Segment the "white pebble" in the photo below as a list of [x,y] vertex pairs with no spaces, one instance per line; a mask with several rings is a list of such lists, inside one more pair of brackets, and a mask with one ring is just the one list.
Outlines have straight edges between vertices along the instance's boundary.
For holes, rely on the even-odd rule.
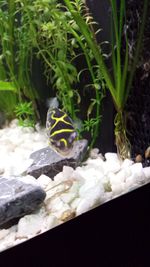
[[89,167],[98,168],[98,169],[103,168],[104,161],[103,160],[101,157],[99,157],[95,159],[88,158],[90,159],[86,159],[88,160],[84,163],[88,166],[89,169]]
[[109,161],[105,161],[103,167],[104,165],[104,175],[105,175],[110,172],[112,172],[117,173],[120,169],[120,162],[118,160],[114,161],[108,160]]
[[136,181],[140,183],[143,183],[145,179],[145,175],[143,170],[142,163],[137,163],[133,164],[130,168],[133,176],[134,174],[136,177]]
[[20,219],[18,225],[17,238],[24,238],[33,236],[39,234],[41,231],[44,218],[40,212],[36,214],[33,214],[27,215]]
[[60,224],[60,221],[58,220],[56,216],[52,215],[47,215],[45,218],[45,219],[43,223],[42,232],[46,230],[52,229],[53,228]]
[[46,192],[46,196],[45,203],[46,203],[50,200],[51,202],[51,198],[54,198],[55,196],[59,196],[63,193],[68,192],[68,191],[72,185],[72,181],[63,181],[65,182],[55,183],[51,183],[51,181],[48,185],[45,190]]
[[93,165],[91,168],[91,166],[89,167],[88,166],[81,168],[81,167],[76,169],[79,169],[77,170],[80,178],[81,177],[82,177],[81,180],[83,183],[83,179],[82,181],[83,177],[85,181],[86,180],[89,179],[89,181],[92,180],[96,179],[97,180],[101,180],[103,178],[103,174],[102,170],[95,167],[95,169]]
[[76,210],[76,214],[77,216],[90,210],[100,204],[100,199],[99,197],[97,198],[93,196],[90,197],[82,199],[81,200],[78,205]]
[[54,181],[61,181],[59,182],[64,181],[65,181],[69,179],[70,181],[72,178],[72,177],[74,170],[73,168],[68,166],[64,166],[63,169],[63,171],[59,173],[54,177]]
[[111,185],[114,184],[118,184],[118,179],[117,181],[116,176],[113,172],[109,172],[107,176],[108,178],[108,182],[109,180]]
[[119,183],[121,184],[117,183],[119,184],[112,184],[111,186],[113,195],[115,196],[119,195],[124,192],[125,187],[125,183]]
[[69,205],[66,203],[64,203],[60,197],[56,197],[52,199],[51,200],[46,202],[46,210],[50,212],[54,215],[59,219],[61,220],[61,218],[64,212],[65,212],[71,209]]
[[73,210],[76,210],[79,205],[80,201],[81,203],[81,198],[78,197],[76,198],[72,201],[70,205]]
[[7,231],[8,229],[9,233],[4,231],[3,232],[2,234],[7,234],[1,239],[0,240],[0,251],[1,251],[14,245],[14,243],[16,238],[16,234],[17,228],[15,224],[14,226],[13,226],[6,230]]
[[85,197],[93,196],[95,198],[99,197],[100,199],[100,196],[104,193],[104,189],[102,184],[100,180],[96,179],[95,179],[91,177],[92,178],[87,180],[89,181],[86,181],[84,185],[81,186],[79,192],[79,196],[82,198],[87,198]]
[[150,167],[146,167],[144,168],[143,169],[144,174],[146,178],[146,179],[150,179]]
[[32,127],[22,127],[24,126],[20,127],[21,128],[23,133],[29,133],[30,134],[34,132],[34,128]]
[[[64,208],[64,203],[61,199],[60,197],[56,197],[52,199],[51,199],[48,201],[46,201],[46,210],[48,211],[52,211],[50,212],[54,213],[58,211],[61,212],[61,209]],[[67,210],[69,206],[66,204]]]
[[0,231],[0,240],[4,238],[8,235],[9,231],[8,229],[3,229],[1,230]]
[[61,199],[62,199],[64,203],[70,204],[74,199],[78,197],[79,193],[79,191],[80,185],[78,181],[74,181],[72,186],[71,187],[68,191],[68,192],[61,194]]
[[99,149],[98,148],[95,148],[91,149],[89,156],[90,158],[95,159],[98,157]]
[[142,169],[143,169],[142,164],[143,163],[134,163],[130,168],[132,172],[133,173],[134,173],[138,175],[140,174]]
[[114,153],[109,152],[105,153],[105,159],[109,161],[119,161],[119,159],[117,153]]
[[139,186],[137,182],[136,181],[136,177],[134,177],[134,175],[130,176],[126,181],[125,185],[125,189],[128,191],[130,191],[138,187]]
[[25,183],[30,184],[38,185],[38,183],[36,179],[32,176],[30,175],[25,175],[27,176],[22,176],[18,178],[19,180]]
[[125,159],[122,163],[121,168],[126,168],[131,166],[132,164],[133,166],[133,161],[129,159]]
[[51,181],[51,179],[47,176],[43,174],[37,179],[38,184],[44,189],[46,188]]
[[116,180],[121,183],[125,182],[125,180],[127,176],[127,172],[124,170],[120,170],[116,175]]
[[10,129],[11,127],[12,129],[17,127],[19,122],[18,119],[14,119],[14,121],[13,119],[9,125]]
[[63,169],[63,174],[65,178],[70,180],[71,177],[74,171],[74,169],[72,167],[68,166],[64,166]]

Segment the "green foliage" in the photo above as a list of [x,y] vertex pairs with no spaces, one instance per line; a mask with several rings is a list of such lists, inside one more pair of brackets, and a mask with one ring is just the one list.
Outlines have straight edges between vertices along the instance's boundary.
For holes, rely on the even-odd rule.
[[[119,13],[117,9],[117,4],[115,0],[111,0],[112,12],[112,24],[114,27],[114,36],[112,44],[112,52],[113,74],[115,91],[116,91],[115,97],[115,101],[117,112],[114,123],[115,124],[115,128],[116,144],[118,149],[118,153],[120,154],[122,158],[130,157],[130,144],[127,138],[126,133],[126,127],[125,114],[124,108],[128,98],[130,91],[132,87],[132,83],[134,75],[141,49],[142,45],[142,41],[147,14],[148,4],[148,0],[144,0],[143,7],[143,13],[141,19],[141,23],[136,44],[134,57],[131,63],[129,61],[128,44],[128,37],[126,32],[125,37],[125,50],[124,54],[125,54],[123,61],[122,58],[122,45],[123,27],[125,20],[125,13],[126,9],[125,0],[120,3]],[[114,48],[116,45],[116,49]]]
[[[80,25],[77,20],[75,20],[74,16],[75,15],[70,12],[69,6],[67,6],[67,13],[70,18],[71,18],[67,26],[69,27],[69,30],[72,34],[74,38],[72,38],[72,39],[76,45],[76,47],[80,47],[80,49],[84,55],[86,61],[87,67],[87,69],[81,71],[78,75],[80,79],[80,74],[84,72],[84,71],[88,69],[92,82],[91,84],[86,85],[86,87],[90,87],[91,89],[95,91],[95,99],[91,99],[91,103],[88,108],[87,113],[87,120],[85,120],[83,124],[83,128],[87,131],[91,132],[92,142],[91,140],[90,148],[93,146],[99,133],[100,123],[101,122],[100,117],[100,108],[101,102],[105,94],[105,85],[103,81],[103,77],[101,72],[99,70],[99,65],[95,64],[95,57],[92,49],[91,48],[90,44],[86,38],[85,32],[80,29]],[[83,1],[78,0],[80,1],[74,1],[72,2],[75,12],[82,18],[83,22],[87,29],[89,29],[93,38],[93,41],[98,45],[96,41],[96,35],[98,32],[98,30],[96,34],[93,30],[93,25],[96,24],[93,20],[93,19],[88,12],[88,10],[86,6],[83,2]],[[93,110],[96,110],[96,115],[94,118],[92,114]]]
[[[126,4],[125,0],[121,1],[118,8],[117,0],[110,0],[112,11],[112,44],[111,55],[113,68],[111,74],[106,64],[104,55],[102,49],[102,45],[97,43],[96,38],[96,34],[93,29],[95,23],[90,15],[86,6],[83,0],[64,0],[64,5],[57,0],[36,0],[32,1],[28,0],[1,0],[0,3],[0,91],[0,109],[6,112],[9,116],[13,116],[14,112],[18,117],[21,124],[32,124],[36,111],[35,101],[38,97],[31,80],[33,57],[37,57],[44,62],[44,71],[48,84],[52,84],[57,96],[60,101],[62,106],[74,120],[78,120],[78,112],[82,111],[80,93],[77,86],[80,81],[81,74],[87,69],[91,79],[91,84],[86,86],[95,92],[95,98],[91,102],[87,110],[87,119],[83,123],[82,131],[90,131],[92,138],[91,147],[93,145],[99,133],[100,115],[100,105],[105,93],[105,84],[112,96],[116,108],[117,114],[115,120],[115,125],[116,143],[118,148],[118,152],[124,157],[128,156],[129,146],[126,136],[126,128],[124,118],[124,109],[131,87],[133,78],[141,48],[142,39],[147,12],[148,0],[144,0],[143,9],[143,13],[134,57],[132,62],[129,62],[128,55],[128,37],[124,32],[124,27],[126,16]],[[83,54],[86,62],[85,69],[76,70],[75,62],[76,58]],[[122,54],[122,41],[123,33],[125,38],[124,58]],[[94,118],[93,111],[97,112]],[[28,102],[23,101],[28,98]]]
[[[0,60],[0,109],[4,111],[7,114],[12,114],[12,118],[14,115],[14,110],[17,102],[23,101],[24,97],[34,102],[34,99],[37,98],[37,94],[32,85],[31,79],[30,77],[32,68],[31,64],[32,60],[33,47],[31,39],[32,39],[28,26],[25,21],[21,13],[20,8],[20,4],[16,1],[10,1],[2,0],[0,3],[0,52],[1,50]],[[7,98],[4,91],[12,91]],[[11,99],[11,105],[9,105],[10,97]]]
[[6,112],[5,113],[6,117],[9,119],[10,119],[14,118],[15,115],[14,110],[16,105],[18,101],[17,94],[13,94],[15,93],[11,91],[0,91],[0,111]]
[[101,120],[101,116],[94,118],[87,118],[87,120],[85,120],[83,124],[84,128],[84,130],[91,133],[91,136],[95,135],[94,134],[95,127]]
[[28,23],[28,27],[31,32],[32,38],[32,42],[36,48],[36,55],[44,62],[45,68],[45,73],[48,83],[50,82],[57,91],[58,93],[58,97],[61,101],[62,105],[70,114],[75,119],[75,113],[73,101],[74,93],[72,85],[77,82],[77,73],[76,69],[72,63],[70,62],[71,48],[69,45],[67,33],[65,26],[66,24],[66,18],[60,4],[55,0],[41,1],[36,0],[31,3],[31,1],[26,1],[20,0],[21,11],[25,18]]
[[17,89],[13,82],[0,81],[0,91],[11,91],[15,93],[17,92]]
[[[91,89],[95,91],[95,97],[96,101],[92,101],[90,106],[91,112],[91,117],[87,114],[87,118],[88,122],[93,116],[92,110],[96,109],[96,113],[97,123],[91,124],[92,140],[91,146],[95,142],[97,135],[98,137],[100,119],[98,119],[100,114],[100,105],[102,97],[104,94],[104,85],[100,86],[102,83],[102,77],[98,69],[98,66],[93,64],[94,55],[87,41],[67,7],[62,5],[58,0],[49,0],[41,1],[37,0],[33,1],[25,0],[18,0],[17,3],[20,3],[20,11],[28,25],[28,30],[32,36],[32,42],[36,49],[36,55],[44,62],[45,70],[45,75],[48,83],[52,84],[58,98],[59,99],[64,110],[67,111],[74,121],[77,121],[78,113],[80,110],[80,93],[77,88],[75,90],[76,85],[80,82],[80,75],[85,70],[80,70],[78,71],[74,63],[76,58],[81,54],[83,54],[86,60],[87,65],[86,69],[88,69],[92,80]],[[87,12],[83,3],[81,0],[75,2],[75,7],[82,15],[87,26],[87,27],[91,28],[94,22]]]
[[116,129],[115,128],[116,140],[116,144],[118,149],[118,153],[124,158],[129,156],[129,148],[128,141],[126,137],[126,130],[123,113],[124,109],[131,87],[134,74],[138,60],[138,56],[139,56],[146,17],[147,14],[148,0],[144,0],[143,9],[143,14],[141,20],[141,25],[137,42],[134,58],[132,63],[129,67],[128,52],[128,39],[126,34],[125,39],[125,55],[123,59],[122,54],[122,46],[123,28],[125,20],[125,15],[126,7],[125,0],[120,1],[119,11],[116,0],[110,0],[112,11],[112,62],[113,64],[112,75],[110,75],[109,70],[106,65],[104,57],[102,52],[101,45],[98,45],[96,41],[95,36],[91,28],[86,23],[81,13],[77,10],[76,6],[77,0],[72,1],[68,0],[64,0],[65,4],[72,15],[74,19],[92,52],[94,57],[101,72],[105,81],[106,85],[109,90],[111,94],[117,111],[117,115],[115,119],[115,123]]
[[[80,109],[80,103],[81,99],[79,91],[75,87],[80,81],[80,75],[85,70],[79,70],[79,73],[74,63],[79,54],[84,54],[89,72],[92,80],[91,89],[95,91],[95,101],[91,100],[91,103],[87,112],[87,125],[91,119],[98,123],[90,123],[89,128],[92,134],[93,139],[91,145],[95,142],[99,129],[99,109],[102,96],[101,92],[103,88],[100,87],[102,78],[98,70],[98,66],[93,66],[93,61],[94,57],[92,51],[85,38],[69,10],[57,0],[36,0],[32,1],[28,0],[16,0],[12,1],[2,0],[0,3],[0,19],[1,23],[0,32],[0,45],[1,49],[0,62],[0,109],[13,116],[15,111],[16,116],[19,117],[20,124],[25,124],[24,121],[28,121],[27,104],[23,102],[25,98],[31,100],[35,108],[35,99],[38,97],[33,87],[31,79],[32,63],[32,59],[36,56],[44,62],[44,71],[48,84],[52,84],[53,88],[56,89],[56,94],[63,107],[76,122],[78,120],[77,115]],[[81,13],[86,24],[91,28],[94,22],[86,11],[85,6],[81,0],[74,2],[76,10]],[[96,109],[96,118],[91,117],[93,109]],[[31,109],[31,104],[29,101],[29,106]],[[17,113],[19,108],[21,113]],[[6,98],[6,90],[8,94]],[[84,130],[87,130],[86,125]],[[10,101],[11,105],[8,104]]]
[[32,102],[23,102],[16,105],[15,111],[16,117],[17,117],[19,121],[19,125],[21,126],[28,127],[34,127],[35,125],[35,116],[32,104]]

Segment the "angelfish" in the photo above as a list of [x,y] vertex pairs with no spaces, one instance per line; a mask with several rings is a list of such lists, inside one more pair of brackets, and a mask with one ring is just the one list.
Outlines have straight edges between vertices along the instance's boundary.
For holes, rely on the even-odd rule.
[[47,134],[49,139],[49,145],[57,152],[62,155],[66,155],[69,154],[77,137],[77,133],[74,127],[73,123],[71,119],[67,114],[67,113],[58,108],[51,108],[51,106],[48,110],[47,114],[46,125]]

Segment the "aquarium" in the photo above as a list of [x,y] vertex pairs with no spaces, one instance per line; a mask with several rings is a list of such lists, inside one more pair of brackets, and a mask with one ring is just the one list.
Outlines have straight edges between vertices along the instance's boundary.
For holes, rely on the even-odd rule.
[[150,82],[149,25],[149,18],[150,6],[148,0],[141,1],[93,0],[67,0],[61,1],[57,0],[11,1],[2,0],[0,4],[0,19],[1,23],[0,32],[0,259],[2,266],[10,266],[9,260],[13,266],[85,266],[89,264],[93,266],[143,267],[148,265],[148,253],[150,234],[149,202],[150,198],[150,116],[149,107],[150,101],[149,86]]

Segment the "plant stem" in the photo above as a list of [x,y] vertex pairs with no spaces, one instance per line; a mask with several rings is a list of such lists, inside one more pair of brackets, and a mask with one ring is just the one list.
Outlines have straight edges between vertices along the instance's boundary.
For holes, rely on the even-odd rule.
[[130,143],[126,135],[126,124],[123,113],[124,112],[120,111],[116,114],[114,122],[115,128],[115,138],[117,150],[118,155],[123,159],[130,158],[130,150],[131,148]]

